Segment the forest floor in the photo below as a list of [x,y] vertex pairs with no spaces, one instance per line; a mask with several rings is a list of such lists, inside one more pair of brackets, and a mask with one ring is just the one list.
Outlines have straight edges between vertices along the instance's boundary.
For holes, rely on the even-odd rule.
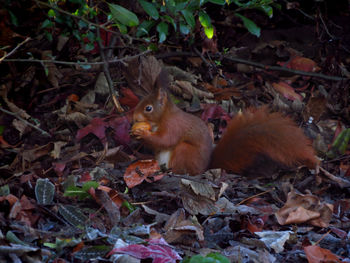
[[[9,47],[0,51],[0,145],[0,258],[1,262],[134,262],[176,262],[199,254],[204,255],[190,262],[205,262],[203,257],[209,253],[217,253],[218,262],[227,262],[218,255],[226,256],[230,262],[350,262],[350,192],[350,159],[348,142],[350,137],[350,39],[349,6],[343,10],[339,3],[328,14],[321,8],[317,16],[306,16],[312,9],[281,10],[272,20],[256,16],[262,34],[258,39],[244,29],[211,15],[217,32],[214,39],[209,41],[198,38],[191,45],[186,40],[175,42],[170,36],[168,44],[155,43],[158,50],[142,52],[137,49],[139,42],[128,43],[122,35],[117,38],[114,51],[102,60],[98,45],[87,53],[75,38],[62,35],[63,28],[57,28],[53,40],[48,41],[40,26],[45,18],[41,10],[25,7],[21,27],[12,25],[6,8],[0,10],[4,20],[0,24],[0,47]],[[279,111],[295,121],[310,139],[321,162],[319,172],[300,167],[262,178],[247,178],[220,170],[211,170],[200,176],[177,175],[167,171],[160,172],[152,154],[130,135],[132,111],[145,91],[146,82],[157,67],[165,67],[171,76],[170,89],[178,106],[210,123],[213,128],[215,138],[219,138],[229,119],[241,110],[267,105],[274,111]],[[111,36],[105,31],[101,37],[106,45]],[[99,61],[116,60],[104,69]],[[109,86],[112,81],[119,96],[112,95]],[[76,61],[92,62],[84,64]]]

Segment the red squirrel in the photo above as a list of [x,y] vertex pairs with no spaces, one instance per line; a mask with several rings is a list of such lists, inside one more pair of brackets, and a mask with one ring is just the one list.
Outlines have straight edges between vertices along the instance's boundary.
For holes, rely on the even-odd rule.
[[[310,142],[301,129],[290,119],[285,117],[280,113],[270,113],[266,107],[259,108],[253,111],[247,111],[234,117],[228,124],[226,131],[216,147],[214,147],[208,126],[199,118],[183,111],[174,104],[163,87],[158,87],[141,100],[134,110],[133,119],[135,123],[131,131],[134,136],[144,141],[147,146],[154,150],[157,159],[160,165],[165,164],[167,168],[171,168],[174,173],[194,175],[200,174],[210,168],[221,168],[239,174],[258,177],[274,171],[279,168],[306,164],[309,168],[315,168],[318,162]],[[143,125],[136,126],[137,123],[149,123],[148,129]]]

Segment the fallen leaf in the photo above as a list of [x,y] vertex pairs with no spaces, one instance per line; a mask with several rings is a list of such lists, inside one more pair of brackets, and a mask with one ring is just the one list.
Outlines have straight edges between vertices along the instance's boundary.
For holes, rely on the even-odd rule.
[[91,120],[90,124],[83,128],[78,130],[76,137],[77,141],[79,141],[84,137],[90,133],[94,134],[96,136],[102,141],[106,140],[105,135],[105,131],[108,124],[102,119],[100,118],[95,118]]
[[302,99],[303,99],[301,95],[295,92],[294,88],[291,87],[291,86],[284,82],[281,82],[277,83],[272,83],[273,88],[281,94],[286,98],[293,101],[296,100],[302,101]]
[[[164,174],[159,174],[160,170],[160,168],[157,161],[155,160],[141,160],[129,165],[124,174],[124,180],[129,188],[132,188],[140,184],[145,180],[148,182],[157,181],[163,178]],[[152,180],[148,179],[152,177]]]
[[320,247],[315,245],[310,245],[312,246],[308,246],[304,247],[304,251],[307,257],[309,263],[318,263],[331,262],[333,263],[342,262],[341,257],[338,256],[332,253],[330,250],[326,249]]
[[130,142],[130,133],[129,135],[130,127],[130,122],[127,116],[124,116],[120,117],[114,118],[108,121],[108,123],[109,127],[113,128],[114,132],[114,137],[113,137],[116,142],[121,145],[128,145]]
[[267,247],[274,249],[275,252],[278,253],[282,252],[284,249],[284,244],[289,240],[290,236],[293,233],[290,231],[264,231],[262,232],[255,232],[255,234],[259,236],[261,241],[263,241]]
[[119,98],[120,103],[124,106],[128,106],[131,110],[132,109],[138,104],[140,100],[139,99],[131,89],[127,88],[122,88],[121,87],[120,92],[123,96]]
[[140,259],[152,258],[154,263],[176,263],[177,261],[182,259],[176,251],[172,249],[166,241],[162,238],[158,239],[150,239],[147,246],[143,245],[130,245],[113,249],[107,256],[117,253],[126,254],[134,257]]
[[165,240],[169,243],[182,243],[181,241],[184,239],[191,239],[190,235],[193,235],[193,238],[203,242],[204,238],[203,228],[198,224],[195,224],[190,218],[186,219],[185,213],[185,209],[179,209],[171,215],[164,227],[165,232],[164,235]]
[[278,64],[286,67],[291,69],[303,71],[308,72],[316,72],[320,70],[316,62],[308,58],[297,56],[295,56],[295,57],[288,61],[289,62],[283,63],[279,62]]
[[332,205],[321,203],[320,199],[316,196],[309,194],[304,195],[298,194],[294,191],[289,192],[285,205],[275,213],[275,215],[279,223],[279,224],[283,225],[297,223],[307,223],[311,224],[315,226],[324,227],[328,227],[330,221],[332,217],[332,212],[333,210]]

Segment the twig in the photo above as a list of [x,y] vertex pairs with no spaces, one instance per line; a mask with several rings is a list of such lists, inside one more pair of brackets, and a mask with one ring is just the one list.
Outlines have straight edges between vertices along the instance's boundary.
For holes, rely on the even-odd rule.
[[[104,63],[103,64],[103,69],[108,85],[110,95],[114,104],[116,108],[119,113],[124,112],[124,110],[121,106],[119,102],[116,97],[116,92],[113,88],[113,83],[112,79],[110,75],[109,69],[109,65],[106,60],[106,58],[103,47],[101,39],[100,31],[101,30],[97,29],[98,43],[100,51],[101,58]],[[98,19],[96,16],[96,21],[98,21]]]
[[195,52],[202,60],[208,67],[209,69],[209,73],[208,71],[210,79],[214,79],[213,78],[211,70],[213,67],[213,65],[207,61],[204,57],[200,52],[198,49],[194,48]]
[[0,59],[0,64],[1,62],[1,61],[10,56],[18,49],[24,44],[28,42],[28,41],[32,39],[29,37],[27,37],[27,38],[16,46],[13,50],[6,54],[1,58]]
[[333,181],[337,183],[339,187],[343,188],[348,187],[350,187],[350,183],[349,181],[338,177],[332,174],[323,168],[321,167],[319,167],[320,171],[322,171],[324,174],[326,176]]
[[315,246],[317,246],[329,233],[333,230],[328,230],[314,245]]
[[335,38],[335,36],[330,33],[326,24],[324,20],[323,19],[322,15],[320,14],[319,13],[319,17],[321,21],[326,32],[330,38],[334,40]]
[[251,199],[259,196],[270,192],[274,190],[275,190],[275,188],[271,188],[273,189],[270,189],[266,191],[260,193],[249,197],[243,200],[236,205],[237,206],[242,204]]
[[285,67],[275,66],[270,66],[255,62],[247,60],[234,57],[223,56],[224,59],[235,62],[249,65],[253,66],[257,68],[261,68],[270,71],[281,71],[293,73],[293,74],[307,76],[320,78],[330,80],[337,81],[341,81],[349,79],[347,78],[335,76],[324,75],[324,74],[312,72],[308,72],[297,70],[290,69]]
[[[105,62],[70,62],[66,61],[50,60],[30,59],[5,59],[2,61],[7,62],[24,62],[29,63],[27,62],[40,63],[51,63],[69,65],[103,65]],[[145,55],[152,52],[149,50],[147,50],[145,51],[133,56],[128,56],[120,59],[116,59],[108,61],[106,61],[106,63],[110,64],[117,63],[121,63],[125,61],[126,60],[132,59],[137,57]]]
[[17,114],[6,110],[1,107],[0,106],[0,111],[4,112],[5,113],[13,116],[20,120],[29,126],[39,131],[44,135],[48,136],[49,137],[53,137],[50,134],[38,127],[32,124],[21,117]]
[[[220,54],[213,56],[216,58],[222,58],[233,62],[245,64],[250,65],[257,68],[261,68],[268,71],[280,71],[289,72],[298,75],[308,76],[313,77],[320,78],[328,80],[337,81],[341,81],[348,80],[349,78],[334,76],[325,75],[320,73],[308,72],[297,70],[290,69],[285,67],[275,66],[270,66],[255,62],[252,61],[239,58],[230,56],[223,56]],[[158,58],[162,58],[178,56],[184,56],[195,57],[198,55],[192,52],[170,52],[165,54],[155,56]]]

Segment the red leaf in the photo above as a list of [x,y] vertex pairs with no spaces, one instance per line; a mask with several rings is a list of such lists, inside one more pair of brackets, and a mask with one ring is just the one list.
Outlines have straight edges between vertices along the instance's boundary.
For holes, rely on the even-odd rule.
[[66,166],[66,164],[64,163],[52,163],[54,171],[55,171],[58,176],[63,176],[63,172]]
[[130,141],[130,135],[129,133],[131,125],[127,117],[125,116],[121,117],[115,118],[108,122],[108,126],[114,129],[114,140],[119,144],[123,145],[127,145]]
[[121,104],[127,106],[131,109],[133,109],[138,104],[139,100],[139,98],[135,95],[131,89],[127,88],[121,88],[120,91],[123,96],[119,100]]
[[79,141],[84,137],[90,133],[94,134],[95,135],[102,141],[106,140],[105,139],[105,131],[107,124],[103,119],[99,118],[94,118],[90,123],[90,124],[83,128],[79,130],[78,131],[76,137],[77,140]]
[[141,259],[152,258],[154,263],[176,263],[176,261],[182,259],[177,252],[172,249],[163,238],[158,239],[153,239],[149,240],[148,246],[142,245],[130,245],[123,247],[113,249],[108,255],[109,256],[115,253],[120,253],[129,255],[136,258]]
[[153,177],[153,180],[156,181],[160,180],[165,175],[163,174],[158,174],[156,173],[160,171],[160,168],[157,161],[155,160],[141,160],[139,161],[134,163],[129,166],[126,170],[124,176],[124,180],[129,188],[132,188],[140,184],[145,180],[150,181],[148,178]]
[[[214,104],[209,104],[204,107],[204,110],[201,116],[202,120],[206,121],[207,123],[209,119],[217,119],[226,121],[226,125],[231,119],[231,118],[229,114],[224,110],[223,110],[221,106]],[[227,125],[222,126],[220,124],[219,131],[223,133],[224,132]]]
[[99,118],[95,118],[85,127],[77,131],[76,139],[79,141],[84,137],[90,133],[96,135],[101,141],[104,144],[106,140],[106,136],[105,134],[106,128],[110,127],[114,129],[115,132],[114,137],[115,141],[119,144],[126,145],[130,142],[130,134],[129,136],[130,122],[126,116],[118,117],[105,122],[105,119]]
[[81,183],[87,182],[92,180],[92,178],[89,172],[84,172],[81,176],[79,180],[80,184]]

